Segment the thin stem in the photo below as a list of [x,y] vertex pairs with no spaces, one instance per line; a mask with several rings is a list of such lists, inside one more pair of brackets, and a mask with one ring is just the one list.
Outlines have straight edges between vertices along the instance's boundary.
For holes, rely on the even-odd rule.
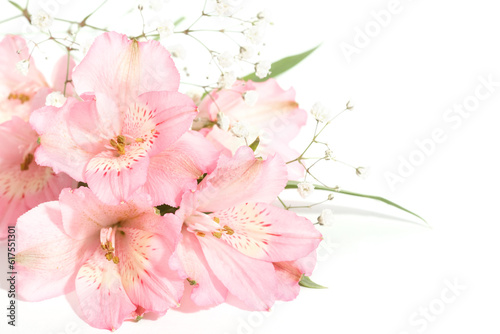
[[24,17],[22,16],[24,15],[21,14],[17,15],[13,17],[0,21],[0,24],[16,19],[20,17]]

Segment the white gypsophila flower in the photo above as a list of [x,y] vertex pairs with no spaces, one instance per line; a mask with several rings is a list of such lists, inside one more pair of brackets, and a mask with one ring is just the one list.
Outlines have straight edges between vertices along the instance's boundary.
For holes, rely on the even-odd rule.
[[229,51],[225,51],[217,56],[217,60],[219,64],[222,68],[228,68],[232,66],[233,66],[235,57]]
[[156,30],[158,31],[161,40],[165,39],[173,35],[174,33],[175,26],[173,21],[169,20],[167,20],[160,26],[158,26]]
[[328,148],[325,152],[325,160],[335,160],[335,158],[333,154],[333,151],[329,149]]
[[228,71],[230,72],[225,72],[219,77],[218,84],[219,87],[222,88],[228,89],[232,87],[236,81],[238,79],[233,71]]
[[195,87],[186,92],[186,95],[192,99],[195,104],[197,104],[200,102],[204,92],[204,90],[198,87]]
[[332,210],[330,209],[323,209],[320,215],[317,220],[319,225],[325,226],[330,226],[333,224],[334,220],[334,215]]
[[63,94],[63,93],[56,91],[57,92],[53,92],[47,95],[45,103],[46,106],[51,106],[58,107],[58,108],[63,106],[67,99]]
[[227,132],[230,126],[230,118],[223,113],[221,112],[220,111],[217,115],[217,125],[220,129]]
[[302,182],[298,184],[298,192],[301,197],[305,199],[311,195],[314,189],[314,185],[308,182]]
[[166,48],[170,53],[172,56],[173,57],[184,60],[186,57],[186,50],[182,44],[175,44],[167,47]]
[[263,78],[267,77],[270,73],[271,66],[271,62],[267,61],[263,60],[265,61],[261,61],[255,65],[255,70],[256,76],[262,79]]
[[37,28],[44,31],[48,29],[49,29],[53,22],[53,18],[46,12],[42,10],[40,10],[31,16],[31,24]]
[[231,133],[235,136],[239,138],[245,138],[249,136],[249,131],[247,127],[244,123],[240,122],[235,122],[231,127]]
[[320,102],[316,102],[311,109],[310,113],[314,116],[317,121],[322,122],[328,121],[331,115],[331,110],[322,103]]
[[240,48],[239,57],[244,60],[248,60],[253,58],[256,56],[257,52],[254,46],[249,45],[247,46],[241,46]]
[[258,19],[266,22],[270,22],[271,20],[271,15],[269,11],[267,10],[263,10],[258,13],[257,16]]
[[259,97],[259,93],[255,90],[250,90],[243,93],[242,96],[244,100],[245,104],[252,107],[256,105],[257,102]]
[[30,65],[29,60],[25,59],[16,63],[16,68],[22,75],[27,76],[29,71],[29,67]]
[[366,179],[368,176],[369,172],[368,168],[364,167],[357,167],[356,170],[356,174],[357,176],[363,178],[361,179]]
[[243,1],[241,0],[216,0],[215,7],[217,14],[223,16],[230,16],[234,14],[239,10],[241,6]]
[[258,45],[262,43],[264,39],[267,26],[267,24],[263,21],[258,21],[253,25],[249,28],[244,31],[245,36],[249,42],[255,45]]

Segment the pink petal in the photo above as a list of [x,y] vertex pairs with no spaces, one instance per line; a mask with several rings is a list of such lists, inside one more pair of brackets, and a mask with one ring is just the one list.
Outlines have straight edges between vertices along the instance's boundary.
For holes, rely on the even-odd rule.
[[200,183],[198,197],[199,203],[199,211],[216,211],[228,208],[242,203],[251,202],[271,202],[284,188],[287,182],[286,166],[282,159],[277,156],[268,158],[267,160],[259,160],[254,157],[254,152],[248,147],[241,147],[231,159],[221,154],[217,166],[217,168]]
[[212,144],[205,139],[202,135],[196,132],[191,131],[186,133],[174,144],[159,154],[151,158],[148,173],[148,178],[142,190],[151,195],[154,205],[167,204],[173,206],[179,206],[182,194],[187,191],[196,189],[197,185],[197,179],[205,173],[213,172],[219,153]]
[[122,133],[127,134],[135,138],[141,138],[147,143],[151,141],[151,149],[147,151],[152,156],[166,149],[176,141],[189,129],[196,114],[196,106],[188,96],[177,92],[149,92],[140,96],[133,105],[125,117]]
[[42,204],[20,217],[16,229],[17,252],[16,257],[16,268],[19,272],[19,282],[17,286],[20,296],[24,299],[32,301],[39,301],[68,293],[74,290],[74,280],[77,272],[82,263],[90,256],[89,249],[97,247],[97,243],[90,240],[74,240],[65,234],[62,225],[62,218],[58,202],[53,201]]
[[0,124],[0,140],[5,147],[0,153],[0,211],[2,215],[0,219],[0,238],[4,238],[7,233],[6,225],[14,226],[20,215],[41,203],[57,199],[60,192],[63,188],[77,185],[70,177],[65,174],[55,175],[50,168],[38,166],[34,161],[27,165],[24,171],[21,167],[28,155],[33,153],[37,143],[37,136],[28,123],[15,116],[12,120]]
[[[73,58],[69,56],[69,63],[68,60],[68,56],[66,55],[59,59],[54,68],[52,75],[53,90],[61,92],[64,92],[65,82],[72,80],[72,73],[74,68],[76,64]],[[74,92],[73,83],[69,81],[66,85],[66,96],[73,96]]]
[[141,307],[147,312],[156,312],[163,315],[170,307],[178,307],[184,288],[185,274],[180,275],[174,266],[169,265],[180,237],[181,221],[171,213],[162,217],[151,211],[130,219],[122,223],[116,236],[117,248],[117,255],[120,260],[118,265],[124,287],[131,301],[136,305]]
[[307,255],[317,248],[322,238],[321,234],[308,219],[299,216],[292,212],[264,203],[244,203],[229,209],[214,212],[211,216],[218,218],[220,227],[227,226],[232,229],[232,234],[223,233],[220,238],[245,255],[258,259],[272,262],[285,261],[292,261]]
[[307,255],[307,256],[295,261],[277,262],[273,263],[278,279],[278,286],[276,294],[276,300],[290,301],[296,298],[299,292],[300,288],[298,283],[303,275],[310,276],[316,263],[316,250]]
[[230,292],[247,305],[253,310],[269,310],[275,300],[275,292],[277,287],[275,270],[271,263],[254,259],[247,256],[239,252],[224,242],[210,235],[203,237],[197,237],[201,245],[208,264],[214,273]]
[[98,328],[112,330],[118,329],[124,320],[128,318],[130,314],[136,311],[136,306],[131,302],[124,289],[119,271],[118,266],[111,261],[107,261],[102,252],[101,248],[97,247],[93,255],[85,263],[78,272],[76,280],[76,292],[79,300],[80,306],[86,321],[92,326]]
[[64,231],[74,239],[84,239],[92,235],[98,235],[101,228],[105,228],[127,219],[131,216],[133,217],[144,212],[152,212],[152,207],[149,198],[143,195],[137,196],[128,202],[122,203],[118,205],[109,205],[101,202],[90,189],[83,187],[74,190],[66,189],[62,191],[59,199],[64,223]]
[[204,307],[211,307],[223,303],[227,295],[227,289],[214,274],[210,268],[206,260],[199,242],[192,232],[188,232],[184,227],[183,232],[183,237],[177,249],[177,253],[180,259],[184,269],[190,281],[194,281],[195,284],[190,295],[191,299],[197,306]]
[[86,168],[85,175],[85,179],[89,186],[100,200],[109,204],[117,204],[123,201],[129,200],[133,195],[146,181],[149,162],[149,157],[144,149],[139,146],[126,149],[126,154],[116,157],[112,151],[104,151],[91,159]]
[[[50,166],[56,173],[65,172],[77,181],[84,181],[84,175],[85,167],[94,154],[92,146],[89,151],[77,145],[71,133],[66,120],[70,117],[73,106],[77,110],[84,111],[92,108],[92,102],[79,102],[73,98],[68,98],[66,103],[62,108],[50,107],[45,107],[34,111],[30,119],[30,123],[40,136],[40,145],[35,153],[36,163],[43,166]],[[88,117],[92,117],[92,112],[88,112]],[[83,118],[82,114],[79,118]]]
[[73,79],[77,93],[96,92],[105,94],[111,97],[121,105],[126,105],[134,98],[146,92],[153,91],[177,91],[179,84],[180,76],[169,53],[160,43],[155,41],[141,42],[130,40],[124,35],[113,32],[109,32],[97,37],[84,59],[74,70]]

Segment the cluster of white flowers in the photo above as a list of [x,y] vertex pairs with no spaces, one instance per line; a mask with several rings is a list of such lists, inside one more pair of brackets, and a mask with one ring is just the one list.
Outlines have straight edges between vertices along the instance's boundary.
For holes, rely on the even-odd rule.
[[37,28],[43,31],[44,31],[48,30],[51,26],[53,22],[53,18],[46,12],[42,10],[40,10],[31,16],[31,24]]
[[190,97],[193,101],[195,104],[199,104],[199,103],[201,100],[204,93],[203,89],[202,89],[198,87],[192,87],[188,92],[187,90],[186,95]]
[[220,112],[217,115],[217,125],[220,129],[227,132],[230,126],[230,119],[224,113]]
[[186,60],[186,50],[182,44],[173,44],[175,45],[170,45],[166,47],[172,56],[173,57],[184,60],[185,58]]
[[271,62],[267,61],[259,61],[255,66],[255,70],[256,76],[260,78],[263,78],[267,77],[270,73],[271,66]]
[[250,90],[243,93],[242,96],[244,100],[245,104],[251,107],[256,105],[257,102],[259,97],[259,93],[255,90]]
[[228,51],[224,51],[224,52],[220,54],[217,56],[217,60],[219,64],[222,68],[229,68],[233,66],[235,61],[235,57],[232,53]]
[[302,182],[298,184],[298,192],[301,197],[305,199],[306,198],[310,196],[314,190],[314,185],[308,182]]
[[322,122],[328,121],[331,117],[332,112],[331,109],[326,106],[322,103],[320,102],[316,102],[313,106],[310,111],[313,116],[317,121]]
[[157,30],[160,36],[160,39],[163,40],[173,35],[174,33],[175,26],[173,21],[169,20],[162,22],[164,23],[157,27]]
[[58,108],[63,106],[67,99],[64,95],[63,93],[56,91],[57,92],[53,92],[47,95],[45,105],[47,106],[51,106],[58,107]]
[[330,209],[323,209],[320,215],[317,220],[318,224],[324,226],[324,225],[329,226],[330,226],[333,224],[334,220],[334,215],[332,210]]
[[215,5],[215,9],[218,14],[218,15],[225,16],[230,16],[234,14],[242,7],[243,1],[244,0],[216,0]]
[[234,123],[233,123],[231,127],[231,133],[235,136],[239,138],[245,138],[249,136],[249,131],[247,127],[244,123],[238,121]]
[[364,179],[368,177],[369,172],[368,168],[364,167],[357,167],[356,170],[356,175]]
[[219,88],[229,89],[230,88],[233,86],[237,79],[236,75],[234,71],[229,71],[222,73],[220,77],[219,76],[218,84]]
[[268,23],[264,21],[257,21],[250,27],[244,31],[244,34],[247,39],[250,43],[255,45],[259,45],[263,43],[267,28]]
[[329,149],[328,148],[325,152],[325,160],[335,160],[335,158],[333,154],[333,151]]

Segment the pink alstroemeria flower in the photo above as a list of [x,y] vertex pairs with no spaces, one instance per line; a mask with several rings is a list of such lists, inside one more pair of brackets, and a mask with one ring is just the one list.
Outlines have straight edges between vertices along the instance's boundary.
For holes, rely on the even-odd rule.
[[87,188],[79,188],[75,190],[66,189],[62,191],[59,200],[42,204],[20,217],[17,226],[17,244],[16,263],[19,276],[18,292],[22,298],[31,301],[39,301],[65,294],[75,290],[84,319],[94,327],[111,330],[118,329],[124,320],[132,319],[147,312],[153,312],[162,315],[171,307],[177,307],[183,292],[185,275],[181,272],[171,269],[178,260],[174,252],[180,237],[181,221],[172,214],[157,215],[147,195],[136,196],[130,201],[113,206],[104,204]]
[[[253,151],[248,146],[238,149],[232,159],[222,154],[215,170],[199,184],[197,191],[184,194],[180,208],[175,214],[185,222],[182,230],[183,238],[177,250],[189,281],[194,286],[190,298],[199,306],[207,307],[222,303],[230,296],[234,296],[250,310],[268,310],[277,299],[290,300],[296,296],[298,284],[297,272],[311,271],[310,265],[303,269],[294,262],[311,254],[317,247],[322,237],[310,221],[291,212],[274,206],[270,204],[284,188],[287,181],[286,167],[282,159],[277,156],[264,160],[255,158]],[[286,283],[279,280],[286,276]]]
[[[63,56],[57,63],[54,69],[52,77],[52,87],[50,87],[42,74],[36,67],[25,40],[21,37],[12,35],[7,35],[0,43],[0,55],[2,56],[0,60],[0,123],[10,120],[13,116],[17,116],[24,120],[28,120],[32,110],[44,106],[46,97],[51,91],[56,91],[63,92],[66,80],[67,60],[67,56]],[[28,68],[26,75],[23,75],[17,67],[20,61],[26,61]],[[66,91],[67,95],[73,94],[72,86],[68,83]],[[70,60],[69,75],[75,64],[72,59]],[[71,76],[67,77],[70,81]]]
[[[218,116],[220,112],[227,117],[226,121],[222,120],[222,123],[227,123],[228,129],[222,129],[217,126],[203,130],[209,140],[215,143],[219,148],[223,148],[229,153],[234,153],[239,147],[249,145],[259,136],[260,142],[255,154],[265,157],[276,154],[280,155],[286,162],[297,158],[299,154],[289,146],[290,141],[296,137],[307,118],[307,112],[299,108],[298,104],[295,100],[295,92],[293,88],[284,91],[274,78],[263,82],[237,81],[231,88],[212,92],[211,96],[206,96],[199,106],[200,112],[194,125],[194,129],[199,129],[205,125],[207,121],[214,123],[218,121]],[[300,164],[296,163],[287,164],[289,179],[296,179],[303,175],[304,169]],[[236,125],[244,128],[243,132],[248,132],[246,138],[237,132],[240,137],[235,136],[230,129]]]
[[[40,136],[41,145],[34,155],[38,164],[52,167],[56,172],[65,172],[78,181],[87,183],[99,199],[109,204],[115,204],[128,199],[143,186],[150,190],[155,204],[175,204],[178,194],[184,187],[176,191],[161,191],[169,184],[150,184],[165,178],[157,164],[170,162],[162,156],[189,128],[197,112],[197,108],[190,98],[176,91],[179,84],[179,75],[168,52],[156,41],[141,43],[129,40],[125,35],[106,33],[96,39],[85,59],[78,65],[73,74],[76,91],[82,93],[83,102],[70,98],[62,108],[45,107],[34,112],[30,121]],[[207,171],[211,162],[205,162],[200,175]],[[167,192],[166,198],[161,197]]]
[[67,175],[63,173],[55,175],[51,168],[37,165],[34,161],[34,151],[38,145],[37,140],[38,136],[28,123],[15,116],[11,120],[0,124],[0,140],[3,146],[0,152],[0,239],[7,237],[7,226],[14,226],[19,216],[40,203],[57,199],[61,190],[68,187],[76,186],[76,182]]

